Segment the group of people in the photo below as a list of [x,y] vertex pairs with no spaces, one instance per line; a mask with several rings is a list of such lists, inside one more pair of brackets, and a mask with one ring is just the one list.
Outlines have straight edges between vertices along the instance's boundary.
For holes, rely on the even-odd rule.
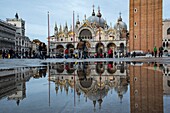
[[15,53],[12,48],[9,50],[5,50],[5,48],[2,52],[2,56],[3,60],[5,58],[14,58],[15,57]]
[[64,54],[65,52],[65,56],[66,60],[68,58],[79,58],[83,59],[81,58],[85,59],[90,57],[89,53],[90,53],[87,46],[85,41],[82,41],[83,45],[82,43],[82,48],[75,49],[75,48],[69,51],[69,48],[66,48]]
[[45,44],[46,43],[40,43],[38,48],[38,52],[35,52],[35,50],[29,49],[29,52],[27,49],[25,52],[23,51],[18,52],[20,51],[14,51],[12,48],[8,50],[7,49],[3,49],[2,52],[2,57],[3,59],[7,58],[11,58],[9,59],[14,58],[35,58],[46,59],[47,57],[46,53],[47,55],[47,48]]
[[[159,49],[158,56],[161,57],[163,56],[163,47],[159,47]],[[155,45],[154,50],[154,54],[152,51],[152,56],[158,57],[157,56],[157,49]]]
[[46,43],[40,43],[39,46],[39,50],[38,48],[39,52],[39,58],[42,59],[46,59],[47,57],[47,48],[45,44]]
[[[75,48],[71,54],[71,58],[84,58],[84,59],[92,57],[92,56],[89,55],[88,49],[85,45],[83,48],[84,49],[78,49],[76,52]],[[102,57],[107,58],[107,57],[109,58],[113,58],[113,52],[112,48],[109,48],[108,52],[107,53],[107,54],[102,52],[102,50],[99,50],[99,52],[95,53],[94,58],[104,58]],[[158,57],[156,56],[161,57],[163,56],[163,47],[159,47],[158,51],[156,47],[156,45],[151,53],[148,49],[148,54],[151,54],[152,56],[153,57]],[[130,57],[128,56],[136,57],[137,55],[138,54],[134,51],[132,55],[130,55],[130,52],[125,55],[125,57]],[[66,59],[69,58],[69,49],[66,49],[65,52],[65,57]],[[114,53],[115,57],[117,54],[115,51]],[[143,55],[145,55],[144,53]],[[73,56],[75,57],[72,57]]]

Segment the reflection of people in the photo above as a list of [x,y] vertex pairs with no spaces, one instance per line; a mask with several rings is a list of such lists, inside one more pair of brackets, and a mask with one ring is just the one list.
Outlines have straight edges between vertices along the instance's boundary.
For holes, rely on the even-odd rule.
[[154,66],[155,71],[157,68],[157,63],[155,61]]
[[156,58],[157,55],[157,49],[155,45],[154,50],[154,54]]
[[159,49],[159,57],[162,57],[163,53],[163,48],[161,46]]
[[3,60],[4,59],[6,54],[5,50],[3,50],[2,55]]
[[108,50],[108,54],[109,58],[112,58],[113,56],[113,50],[111,48]]
[[113,68],[113,63],[111,62],[108,63],[108,67],[109,69]]

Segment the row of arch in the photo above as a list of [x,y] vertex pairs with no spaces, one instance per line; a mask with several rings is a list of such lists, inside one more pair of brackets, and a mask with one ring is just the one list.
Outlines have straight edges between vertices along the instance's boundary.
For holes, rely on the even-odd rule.
[[[87,76],[91,74],[91,69],[89,64],[87,63],[83,63],[79,65],[77,69],[74,68],[74,63],[72,62],[73,63],[68,63],[66,64],[62,63],[57,65],[56,70],[58,73],[63,73],[65,69],[68,74],[72,74],[76,71],[77,71],[77,75],[87,75]],[[95,69],[97,74],[103,74],[107,69],[107,72],[110,74],[114,74],[119,68],[120,72],[120,73],[124,73],[125,71],[125,65],[123,64],[119,65],[119,67],[115,66],[117,65],[112,62],[109,62],[107,65],[107,67],[105,67],[105,64],[98,62],[97,63]]]
[[[90,41],[86,41],[82,42],[80,41],[77,45],[77,47],[74,47],[74,45],[70,43],[67,44],[65,49],[63,45],[57,45],[56,48],[57,52],[62,53],[64,53],[64,50],[67,49],[71,50],[72,49],[77,48],[75,49],[80,49],[80,51],[83,47],[83,43],[85,42],[86,44],[85,45],[88,49],[92,48],[90,43],[88,42]],[[97,53],[101,52],[102,49],[102,52],[107,52],[111,47],[112,50],[116,50],[117,48],[116,44],[112,43],[110,43],[106,46],[107,50],[105,50],[105,47],[103,43],[101,42],[100,42],[96,44],[95,47],[95,52]],[[123,52],[125,47],[124,44],[125,43],[120,43],[120,48],[118,49],[122,52]]]

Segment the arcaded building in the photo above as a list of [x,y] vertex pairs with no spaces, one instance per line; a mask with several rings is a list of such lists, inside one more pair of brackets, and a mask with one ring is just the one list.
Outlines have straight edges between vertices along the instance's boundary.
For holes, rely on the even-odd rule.
[[[107,53],[109,49],[113,49],[113,56],[115,55],[114,53],[117,53],[117,55],[126,53],[128,43],[127,38],[127,25],[123,21],[123,20],[120,13],[120,15],[117,21],[114,26],[113,28],[111,23],[111,25],[109,25],[100,12],[100,8],[98,8],[98,12],[96,14],[93,7],[92,15],[86,18],[86,14],[83,21],[79,21],[79,17],[78,15],[74,26],[75,27],[70,26],[70,30],[67,24],[63,27],[60,25],[59,29],[57,25],[56,24],[54,30],[54,34],[50,39],[50,56],[55,56],[58,54],[62,54],[63,56],[65,48],[69,49],[69,55],[73,50],[74,48],[80,50],[82,50],[82,42],[85,42],[89,52],[91,56],[95,56],[93,55],[100,52],[108,54]],[[74,34],[75,31],[75,36]]]
[[166,19],[164,20],[163,21],[163,34],[162,45],[164,49],[164,52],[165,54],[170,52],[170,19]]
[[162,0],[130,0],[130,21],[129,19],[130,26],[130,30],[129,28],[130,34],[130,41],[129,43],[130,47],[130,51],[135,50],[142,50],[145,52],[149,51],[153,51],[153,48],[156,46],[158,49],[162,44]]

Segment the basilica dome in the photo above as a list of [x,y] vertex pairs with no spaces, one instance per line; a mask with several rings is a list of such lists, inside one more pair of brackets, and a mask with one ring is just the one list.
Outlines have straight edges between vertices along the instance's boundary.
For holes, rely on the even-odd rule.
[[127,30],[127,26],[125,22],[123,22],[121,16],[120,16],[117,22],[114,26],[114,29],[119,30],[123,30],[121,29]]
[[[93,24],[97,24],[95,25],[98,26],[100,25],[100,27],[104,28],[104,26],[106,22],[102,17],[98,18],[100,17],[95,16],[91,16],[87,18],[88,22]],[[100,19],[100,22],[99,20]]]

